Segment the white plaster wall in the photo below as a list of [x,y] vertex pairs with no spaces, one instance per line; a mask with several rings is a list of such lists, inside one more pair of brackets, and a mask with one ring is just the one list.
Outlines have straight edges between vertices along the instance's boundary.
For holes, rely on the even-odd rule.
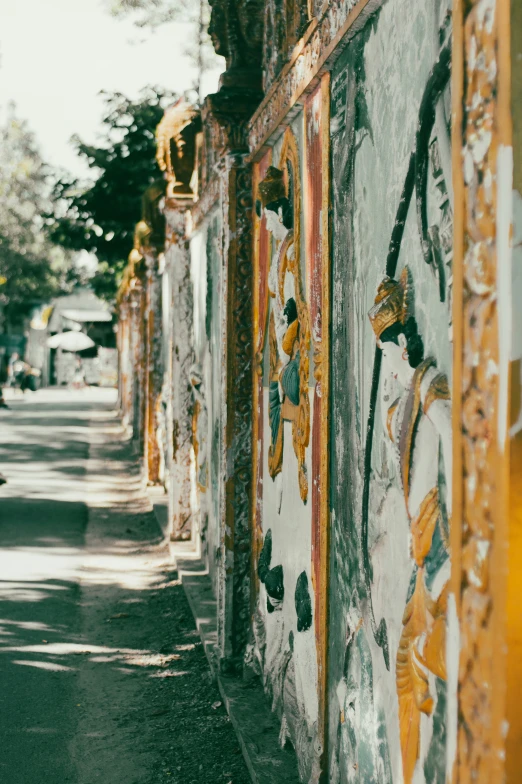
[[191,278],[193,287],[194,317],[193,321],[195,354],[199,359],[202,355],[205,347],[206,338],[205,333],[206,296],[207,286],[207,268],[206,249],[207,225],[206,223],[191,237],[190,244],[191,266]]
[[[317,663],[315,641],[315,617],[311,628],[305,632],[297,632],[297,619],[294,596],[297,579],[301,572],[306,571],[314,614],[314,599],[311,569],[311,500],[304,504],[300,496],[298,477],[298,464],[293,447],[291,422],[284,421],[284,444],[282,472],[273,481],[268,472],[268,451],[271,436],[269,424],[268,389],[263,387],[264,422],[263,459],[265,467],[262,492],[263,532],[271,528],[273,545],[271,567],[283,564],[285,596],[280,609],[268,614],[266,607],[266,591],[261,584],[260,609],[266,625],[266,657],[265,678],[278,694],[277,681],[281,674],[282,659],[287,646],[290,632],[294,633],[294,655],[297,696],[303,718],[311,730],[317,720],[318,712],[317,689]],[[306,453],[307,476],[311,476],[311,444]],[[313,403],[314,389],[310,387],[311,419],[311,429],[313,426]]]
[[[207,426],[205,443],[200,443],[200,465],[203,458],[202,451],[206,449],[207,471],[207,486],[205,491],[199,485],[194,471],[193,477],[193,501],[204,538],[202,550],[208,561],[210,575],[216,595],[218,591],[219,575],[218,570],[221,557],[221,528],[224,467],[222,453],[222,379],[223,375],[221,330],[222,318],[222,300],[221,259],[219,255],[217,239],[220,233],[219,212],[213,211],[190,240],[191,265],[191,277],[193,288],[193,318],[195,361],[201,370],[203,379],[203,395],[206,402],[206,420]],[[206,332],[207,306],[208,267],[213,292],[209,292],[212,309],[209,341]]]

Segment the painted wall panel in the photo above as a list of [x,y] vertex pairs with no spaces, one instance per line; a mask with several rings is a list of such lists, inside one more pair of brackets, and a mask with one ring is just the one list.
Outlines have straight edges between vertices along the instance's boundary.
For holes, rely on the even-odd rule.
[[[448,529],[451,510],[451,407],[446,391],[451,372],[451,204],[448,90],[434,100],[434,121],[425,140],[417,138],[419,114],[426,98],[430,75],[447,40],[450,19],[445,3],[431,2],[414,7],[402,0],[389,1],[351,42],[333,70],[331,86],[332,204],[332,299],[331,522],[329,680],[330,781],[335,782],[407,782],[443,784],[446,774],[447,681],[445,671],[445,586],[449,576]],[[416,144],[418,165],[427,164],[427,185],[412,193],[395,270],[390,273],[390,244]],[[390,285],[404,308],[388,325],[399,325],[395,344],[383,330],[383,351],[376,354],[376,320],[374,330],[368,316],[387,271],[394,279],[381,286],[377,318],[386,318]],[[431,498],[435,509],[422,554],[418,547],[418,529],[427,530],[425,508]],[[425,348],[421,355],[418,339],[401,345],[411,317]],[[427,211],[428,245],[422,246],[417,205]],[[441,663],[433,664],[432,649],[436,647]],[[436,376],[445,392],[434,392]],[[411,408],[418,396],[424,408]],[[411,424],[411,442],[405,440]],[[433,356],[433,366],[423,361]]]
[[[318,596],[324,604],[320,542],[319,497],[320,490],[319,427],[323,410],[318,400],[313,358],[321,347],[322,271],[321,217],[323,196],[321,175],[323,93],[322,88],[256,169],[255,192],[260,199],[262,220],[257,227],[255,294],[255,320],[257,332],[258,399],[255,425],[257,471],[254,539],[259,583],[254,618],[255,645],[252,654],[281,724],[281,743],[288,739],[296,749],[302,781],[317,782],[320,774],[324,702],[320,684],[320,673],[325,673],[318,639],[324,640],[322,618],[317,616]],[[304,175],[306,161],[312,163],[317,176],[313,186]],[[282,198],[282,208],[273,207],[274,199]],[[315,300],[311,310],[309,293],[313,289]],[[311,312],[315,321],[315,334],[311,327]],[[270,236],[270,244],[265,250],[264,240]],[[277,578],[285,592],[278,592]],[[264,187],[272,194],[264,198]]]

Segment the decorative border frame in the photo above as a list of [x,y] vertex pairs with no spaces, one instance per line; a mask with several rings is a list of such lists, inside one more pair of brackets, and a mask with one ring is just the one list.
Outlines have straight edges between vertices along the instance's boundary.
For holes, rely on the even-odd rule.
[[[305,242],[307,261],[307,283],[312,339],[315,386],[313,409],[311,498],[312,510],[312,576],[315,598],[315,626],[318,672],[319,736],[323,751],[323,768],[326,768],[328,634],[329,540],[329,467],[330,359],[330,233],[329,216],[330,194],[330,73],[325,73],[316,88],[308,97],[304,108],[305,142],[304,146],[305,196]],[[314,165],[320,167],[318,172]]]
[[455,204],[454,267],[453,490],[452,561],[450,642],[457,643],[455,652],[449,649],[448,664],[453,668],[452,655],[460,657],[453,685],[457,691],[452,723],[454,753],[448,764],[452,782],[500,782],[504,780],[505,755],[506,653],[506,613],[509,465],[508,421],[509,403],[509,337],[511,329],[511,268],[510,253],[512,164],[510,99],[509,0],[453,0],[453,169]]
[[[260,218],[254,210],[253,245],[253,385],[252,426],[252,473],[253,481],[251,517],[252,521],[251,598],[251,613],[255,611],[259,590],[259,580],[257,574],[257,565],[263,542],[262,519],[262,499],[264,468],[262,451],[258,450],[258,441],[263,439],[264,418],[263,399],[263,353],[268,331],[268,274],[270,259],[271,243],[264,216]],[[272,161],[272,152],[270,148],[265,154],[264,158],[253,166],[253,198],[255,206],[258,198],[258,184],[264,177]],[[260,299],[262,295],[264,299],[264,311],[260,310]],[[264,276],[264,292],[261,286],[261,276],[262,272]]]
[[314,90],[324,72],[342,52],[349,41],[365,24],[369,16],[382,5],[383,0],[334,0],[329,3],[319,20],[314,19],[302,39],[296,44],[292,57],[280,73],[249,123],[249,143],[253,160],[259,160],[263,154],[267,145],[271,146],[281,134],[293,115],[291,110],[303,95]]

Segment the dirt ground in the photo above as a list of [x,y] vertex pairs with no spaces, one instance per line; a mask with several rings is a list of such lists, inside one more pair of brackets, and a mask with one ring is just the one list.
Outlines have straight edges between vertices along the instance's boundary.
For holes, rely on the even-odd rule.
[[114,396],[100,390],[69,392],[44,390],[28,397],[8,400],[12,410],[0,413],[0,470],[9,480],[0,491],[0,729],[0,780],[6,784],[153,784],[247,784],[250,780],[232,727],[215,686],[186,599],[139,478],[137,467],[114,412]]

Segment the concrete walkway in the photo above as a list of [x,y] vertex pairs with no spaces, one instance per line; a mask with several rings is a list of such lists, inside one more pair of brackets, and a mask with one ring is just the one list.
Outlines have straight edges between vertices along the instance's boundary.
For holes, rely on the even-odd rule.
[[11,411],[0,412],[0,470],[9,480],[0,490],[0,780],[4,784],[165,784],[246,784],[249,779],[232,727],[210,675],[188,605],[164,545],[133,460],[114,412],[115,397],[112,391],[94,390],[72,392],[45,390],[24,398],[8,396]]

